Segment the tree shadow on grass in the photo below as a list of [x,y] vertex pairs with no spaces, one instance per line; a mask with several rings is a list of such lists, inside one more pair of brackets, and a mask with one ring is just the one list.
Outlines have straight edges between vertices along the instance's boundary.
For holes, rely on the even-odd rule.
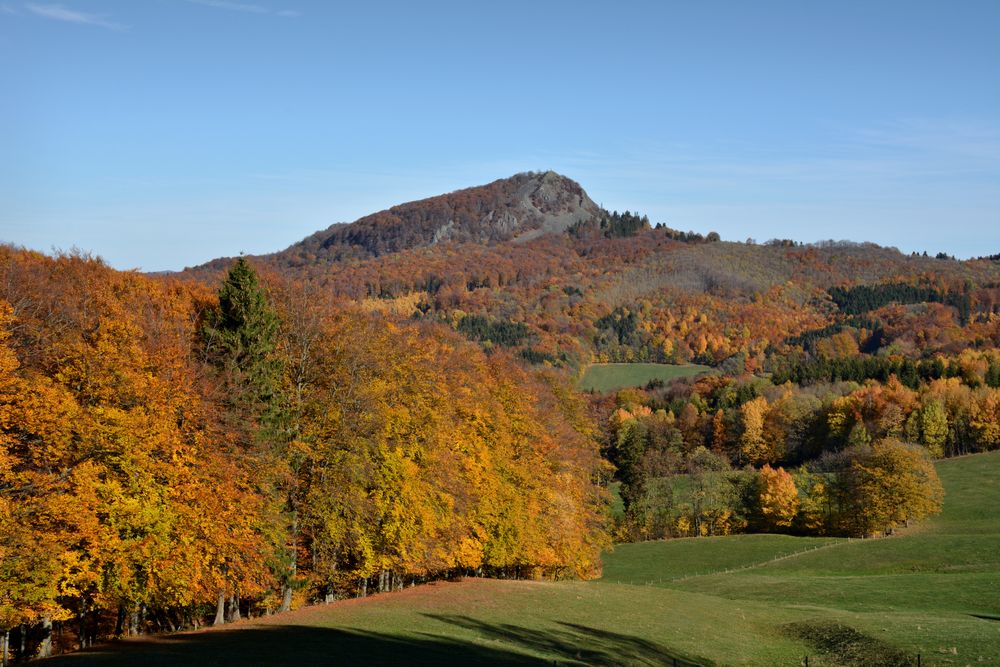
[[344,629],[288,625],[268,625],[152,637],[145,639],[113,642],[80,652],[60,656],[40,663],[46,667],[151,667],[184,666],[229,667],[339,665],[460,665],[483,664],[510,665],[536,665],[544,662],[513,652],[500,650],[442,636],[418,637]]
[[687,667],[708,666],[714,664],[703,659],[698,660],[646,639],[567,622],[559,622],[556,628],[537,629],[507,624],[490,624],[467,616],[453,615],[423,614],[427,617],[473,631],[478,635],[524,649],[550,656],[560,664],[611,665],[646,665]]
[[685,667],[701,663],[688,661],[652,641],[568,623],[555,628],[537,629],[505,624],[492,624],[463,616],[426,614],[428,618],[474,633],[479,641],[433,634],[405,635],[348,629],[289,625],[266,625],[154,637],[111,643],[81,652],[61,656],[39,663],[51,667],[157,667],[181,665],[224,667],[339,665],[665,665],[675,664]]

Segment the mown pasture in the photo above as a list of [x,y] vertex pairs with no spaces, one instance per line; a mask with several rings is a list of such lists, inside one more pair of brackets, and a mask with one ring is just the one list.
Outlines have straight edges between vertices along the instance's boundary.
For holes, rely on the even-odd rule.
[[628,387],[641,387],[653,380],[661,380],[666,383],[676,378],[693,376],[705,372],[711,371],[710,367],[696,364],[623,363],[599,363],[592,364],[586,368],[578,384],[581,390],[602,393]]

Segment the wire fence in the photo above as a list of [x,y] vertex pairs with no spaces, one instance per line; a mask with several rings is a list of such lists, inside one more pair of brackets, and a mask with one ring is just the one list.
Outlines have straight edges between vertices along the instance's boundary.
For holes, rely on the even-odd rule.
[[660,584],[678,582],[699,577],[733,573],[753,569],[784,560],[800,556],[804,554],[843,545],[851,542],[853,538],[848,537],[845,541],[833,542],[785,554],[766,560],[730,568],[691,573],[676,577],[659,578],[654,580],[646,580],[637,582],[633,579],[626,580],[616,579],[614,583],[621,584],[650,586]]

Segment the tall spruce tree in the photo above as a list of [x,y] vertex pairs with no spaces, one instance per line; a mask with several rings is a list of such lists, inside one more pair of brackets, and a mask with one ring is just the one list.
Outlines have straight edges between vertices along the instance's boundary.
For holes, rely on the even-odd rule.
[[276,353],[280,322],[255,271],[249,263],[241,257],[234,263],[218,293],[220,305],[207,313],[202,331],[202,337],[207,360],[221,372],[225,387],[227,402],[245,415],[249,412],[256,422],[266,421],[278,398],[282,364]]
[[[282,389],[284,366],[279,350],[280,321],[256,272],[242,256],[232,266],[218,293],[219,305],[206,314],[201,334],[205,358],[219,373],[220,402],[225,406],[224,412],[231,431],[236,433],[249,463],[258,471],[258,485],[271,499],[271,515],[268,528],[275,545],[275,568],[283,586],[282,611],[289,610],[296,573],[295,535],[297,531],[294,484],[287,460],[290,410]],[[220,593],[217,623],[223,623],[225,596]]]

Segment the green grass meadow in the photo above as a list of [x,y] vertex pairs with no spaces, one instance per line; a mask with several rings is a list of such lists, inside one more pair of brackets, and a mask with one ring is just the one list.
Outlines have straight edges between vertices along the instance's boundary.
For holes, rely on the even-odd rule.
[[658,379],[667,382],[676,378],[692,376],[701,373],[711,371],[711,367],[695,364],[685,364],[681,365],[646,363],[607,363],[603,364],[592,364],[586,368],[579,382],[580,389],[602,393],[628,387],[642,387],[652,380]]
[[446,582],[241,623],[226,629],[123,642],[46,662],[71,665],[179,665],[430,664],[667,665],[803,665],[807,655],[810,665],[915,665],[919,652],[922,665],[1000,665],[1000,452],[941,461],[937,466],[946,490],[944,513],[886,540],[856,540],[760,535],[681,539],[619,546],[606,556],[604,579],[592,582],[542,582],[487,580]]

